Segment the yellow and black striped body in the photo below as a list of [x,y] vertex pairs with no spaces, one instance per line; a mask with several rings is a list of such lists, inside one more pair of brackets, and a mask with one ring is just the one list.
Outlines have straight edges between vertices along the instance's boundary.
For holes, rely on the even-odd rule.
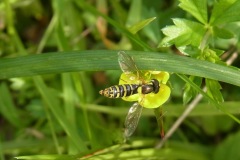
[[159,92],[159,87],[160,89],[159,82],[159,81],[155,79],[152,79],[149,83],[145,84],[126,84],[116,85],[112,86],[98,92],[102,95],[109,98],[118,98],[127,97],[138,93],[138,88],[141,87],[140,93],[143,94],[155,93],[155,94]]
[[100,94],[106,97],[111,98],[118,98],[127,97],[138,93],[138,91],[137,91],[139,86],[141,85],[138,84],[123,84],[119,85],[115,85],[107,88],[103,90],[99,91]]

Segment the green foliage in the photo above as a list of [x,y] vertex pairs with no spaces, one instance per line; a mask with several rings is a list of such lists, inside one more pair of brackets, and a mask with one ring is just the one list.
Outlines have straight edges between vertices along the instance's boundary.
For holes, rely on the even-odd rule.
[[240,132],[237,132],[237,133],[230,135],[229,136],[222,144],[217,147],[215,152],[214,153],[213,159],[216,160],[233,159],[238,159],[240,158],[240,154],[238,148],[240,145]]
[[222,89],[221,86],[217,81],[209,79],[206,79],[206,85],[208,89],[207,92],[207,94],[211,97],[217,102],[219,102],[219,103],[224,101],[224,100],[220,91]]
[[[120,70],[117,60],[117,51],[106,51],[97,50],[93,51],[71,51],[55,53],[51,53],[34,56],[35,55],[13,58],[0,59],[0,78],[11,78],[19,76],[32,76],[42,74],[48,74],[75,71],[110,70]],[[207,61],[180,56],[176,55],[164,54],[159,54],[156,52],[147,52],[148,53],[145,57],[146,52],[140,51],[127,51],[126,53],[131,55],[134,59],[139,69],[144,70],[163,70],[165,71],[179,73],[209,78],[228,83],[238,86],[240,86],[240,76],[238,68],[228,67],[224,65],[211,63]],[[21,64],[21,68],[17,67]],[[151,63],[145,63],[146,61]]]
[[[183,99],[183,104],[186,105],[189,101],[190,103],[190,100],[196,96],[198,92],[194,89],[193,88],[188,82],[185,86],[184,90]],[[196,86],[201,86],[202,82],[202,78],[200,77],[190,76],[189,79],[190,80],[194,83],[198,85]]]
[[[175,45],[183,54],[188,55],[195,58],[209,61],[215,63],[221,63],[220,57],[219,53],[223,53],[223,51],[215,50],[212,48],[211,41],[214,38],[220,38],[229,39],[234,37],[233,33],[223,27],[226,23],[238,21],[239,19],[239,13],[235,10],[240,8],[239,1],[224,0],[214,3],[213,7],[212,12],[208,13],[207,8],[207,1],[194,1],[180,0],[179,6],[190,14],[195,17],[198,22],[192,20],[180,19],[173,19],[174,25],[165,27],[162,31],[166,36],[160,44],[160,46],[167,46]],[[206,85],[208,89],[207,93],[218,102],[222,102],[223,100],[220,90],[221,88],[220,84],[216,81],[208,79],[206,81]],[[192,90],[190,85],[186,84],[185,89],[184,98],[183,100],[185,104],[191,100],[196,94],[196,92]],[[199,88],[202,83],[197,82]],[[210,16],[208,21],[208,15]]]
[[210,19],[209,21],[210,25],[214,26],[227,24],[227,23],[239,21],[240,19],[239,14],[240,2],[237,0],[221,0],[217,2],[215,2]]
[[223,28],[217,27],[219,26],[214,26],[213,28],[213,32],[214,36],[225,39],[229,39],[234,37],[234,34],[228,30]]
[[151,18],[141,21],[134,25],[129,28],[129,31],[134,34],[138,32],[138,31],[142,29],[150,23],[156,19],[156,17],[152,17],[154,18]]
[[[174,44],[177,46],[187,46],[185,45],[199,46],[201,42],[203,37],[202,36],[205,32],[204,26],[199,23],[191,21],[184,19],[173,19],[173,24],[174,22],[175,26],[169,26],[165,28],[162,30],[163,32],[167,37],[163,39],[163,40],[160,45],[162,47],[167,47]],[[196,32],[196,31],[198,31],[197,35]]]
[[180,0],[180,2],[179,7],[180,7],[184,10],[188,12],[200,22],[203,24],[207,24],[208,20],[207,5],[207,0],[198,1],[200,0],[193,1],[185,0]]
[[[240,73],[239,68],[226,65],[220,56],[226,56],[225,52],[231,53],[239,51],[239,41],[240,1],[232,0],[209,1],[205,0],[153,1],[140,0],[126,1],[111,1],[103,0],[95,1],[73,0],[32,1],[24,0],[5,0],[0,2],[0,71],[0,159],[6,160],[15,157],[19,159],[108,159],[166,159],[205,160],[238,159],[239,137],[239,118],[234,115],[239,114],[239,99]],[[161,70],[170,72],[174,78],[170,78],[172,94],[168,103],[162,107],[163,111],[163,117],[156,110],[157,122],[152,110],[143,109],[142,117],[136,132],[129,142],[123,144],[122,127],[128,108],[131,104],[118,99],[108,99],[98,96],[98,91],[104,87],[117,84],[121,73],[117,59],[118,50],[130,50],[125,52],[132,56],[139,70]],[[154,148],[160,137],[159,125],[167,131],[177,118],[183,113],[186,107],[181,104],[187,105],[199,92],[204,98],[189,115],[189,117],[170,139],[165,147],[161,149]],[[204,85],[208,88],[206,92],[201,89]],[[158,121],[164,117],[165,124]],[[180,53],[184,56],[175,55]]]

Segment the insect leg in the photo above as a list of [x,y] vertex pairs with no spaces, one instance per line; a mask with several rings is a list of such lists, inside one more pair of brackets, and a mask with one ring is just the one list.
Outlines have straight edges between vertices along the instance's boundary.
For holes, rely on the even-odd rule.
[[160,135],[162,139],[164,136],[164,129],[163,118],[163,114],[162,107],[157,107],[159,108],[155,108],[154,111],[155,116],[157,120],[158,125],[161,131],[160,130]]

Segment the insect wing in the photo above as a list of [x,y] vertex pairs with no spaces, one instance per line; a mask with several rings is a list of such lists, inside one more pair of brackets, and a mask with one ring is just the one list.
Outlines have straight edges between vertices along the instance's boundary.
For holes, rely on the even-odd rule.
[[137,102],[133,104],[129,110],[128,114],[125,121],[125,124],[124,137],[127,139],[133,134],[138,124],[140,116],[141,116],[142,110],[143,107]]
[[127,55],[124,51],[120,51],[119,53],[118,51],[118,60],[121,70],[125,73],[138,72],[138,70],[135,63],[132,58],[131,56]]

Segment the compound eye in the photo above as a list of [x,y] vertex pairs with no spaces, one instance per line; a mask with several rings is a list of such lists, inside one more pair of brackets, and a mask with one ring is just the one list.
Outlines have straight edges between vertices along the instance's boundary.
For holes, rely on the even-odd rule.
[[153,91],[155,94],[159,92],[160,84],[159,86],[159,81],[155,79],[153,79],[151,80],[153,87]]

